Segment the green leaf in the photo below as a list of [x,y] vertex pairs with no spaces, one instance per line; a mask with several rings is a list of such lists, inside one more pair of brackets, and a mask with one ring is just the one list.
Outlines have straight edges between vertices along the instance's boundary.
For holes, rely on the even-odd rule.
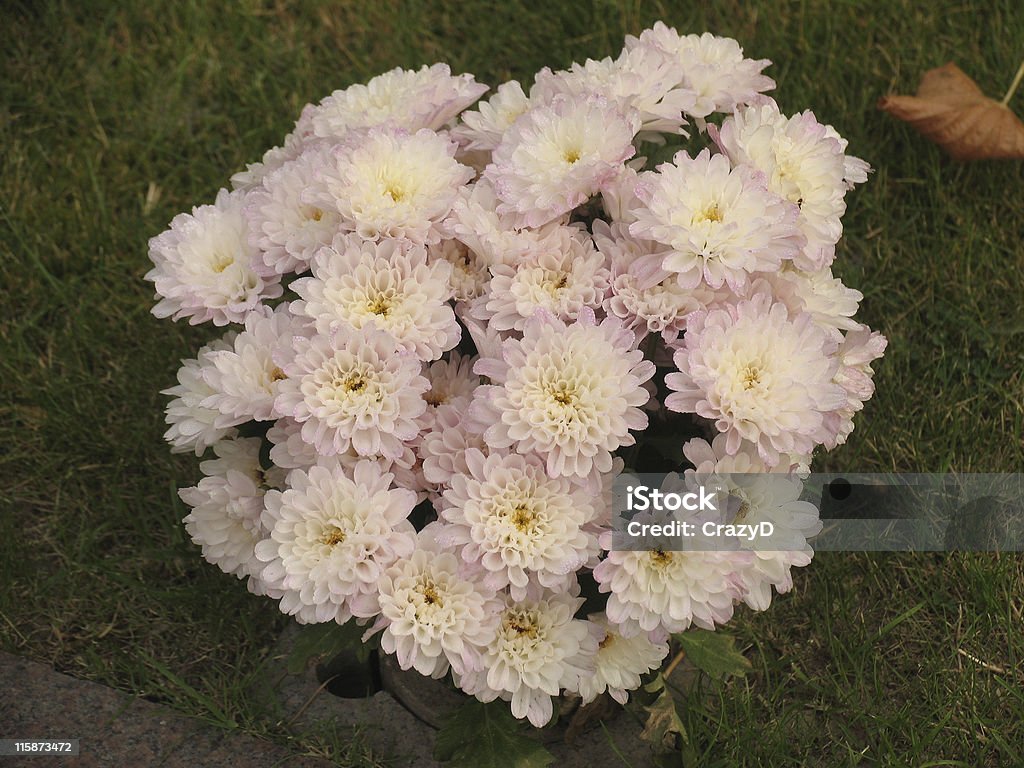
[[434,750],[434,758],[456,768],[545,768],[555,759],[541,744],[525,735],[523,724],[512,716],[506,702],[496,701],[485,704],[475,699],[470,699],[452,715],[437,734]]
[[332,657],[346,648],[359,643],[366,628],[358,626],[353,619],[343,625],[332,622],[300,626],[298,636],[287,661],[287,671],[291,674],[301,674],[313,659],[317,661]]
[[676,751],[679,747],[678,741],[681,739],[684,744],[688,743],[688,735],[676,709],[671,691],[665,685],[664,680],[660,674],[643,688],[647,691],[658,694],[653,703],[643,708],[649,713],[641,738],[650,743],[656,752]]
[[744,676],[751,668],[751,663],[737,650],[735,637],[721,632],[695,629],[673,636],[685,652],[688,659],[698,668],[714,679],[722,679],[730,675]]

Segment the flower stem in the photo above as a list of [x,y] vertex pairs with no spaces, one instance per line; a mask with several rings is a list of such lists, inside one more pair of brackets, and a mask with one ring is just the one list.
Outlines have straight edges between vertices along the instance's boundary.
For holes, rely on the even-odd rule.
[[1018,87],[1024,77],[1024,61],[1022,61],[1008,90],[1001,102],[1001,106],[1007,106]]
[[666,681],[685,656],[685,651],[680,650],[665,669],[662,676]]

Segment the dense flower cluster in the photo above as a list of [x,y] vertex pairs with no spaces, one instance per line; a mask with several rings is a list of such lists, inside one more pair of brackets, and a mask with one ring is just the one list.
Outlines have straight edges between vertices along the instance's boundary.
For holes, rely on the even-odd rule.
[[[861,296],[832,273],[847,191],[867,178],[867,164],[846,154],[847,142],[810,112],[786,116],[765,93],[776,85],[733,39],[681,34],[660,23],[627,42],[620,56],[540,72],[529,89],[510,81],[479,103],[486,87],[439,64],[413,71],[396,69],[307,106],[282,144],[235,176],[213,203],[179,215],[150,244],[156,316],[233,327],[183,363],[169,395],[167,439],[174,450],[216,455],[200,464],[203,480],[179,493],[191,509],[184,526],[206,559],[305,623],[358,621],[403,668],[442,678],[485,701],[505,699],[515,716],[543,726],[563,691],[590,701],[605,692],[621,703],[669,653],[669,634],[727,623],[739,603],[761,611],[792,586],[791,568],[809,564],[818,514],[799,499],[799,479],[815,453],[844,443],[872,390],[872,364],[884,353],[885,339],[854,319]],[[704,434],[679,435],[675,451],[699,474],[770,474],[783,480],[766,488],[734,480],[729,493],[743,500],[737,519],[774,521],[788,544],[773,552],[625,552],[612,548],[609,488],[626,465],[637,472],[635,447],[648,429],[679,413],[704,426]],[[651,144],[678,150],[653,168],[643,156]]]

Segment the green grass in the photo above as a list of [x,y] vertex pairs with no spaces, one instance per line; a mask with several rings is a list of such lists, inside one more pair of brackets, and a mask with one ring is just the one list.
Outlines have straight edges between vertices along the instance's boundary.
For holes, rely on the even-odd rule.
[[[201,560],[178,523],[184,512],[173,491],[196,478],[195,460],[170,456],[162,440],[163,388],[171,384],[179,358],[192,355],[208,332],[152,319],[146,243],[177,212],[210,200],[229,175],[283,137],[303,104],[386,69],[444,60],[490,84],[618,51],[624,37],[660,18],[684,31],[709,30],[738,38],[750,56],[771,58],[783,110],[812,108],[876,168],[868,184],[852,195],[836,271],[865,294],[861,318],[890,337],[889,351],[877,370],[877,390],[848,445],[819,463],[820,468],[865,471],[1019,471],[1024,464],[1024,189],[1021,163],[956,164],[873,106],[885,92],[912,92],[922,71],[954,59],[992,95],[1002,95],[1024,51],[1024,8],[1015,0],[972,2],[607,2],[313,3],[26,3],[5,9],[0,96],[0,259],[5,277],[0,303],[0,647],[226,725],[230,723],[348,763],[364,761],[361,751],[345,751],[346,734],[288,734],[244,694],[284,623],[273,607]],[[1024,765],[1024,565],[1018,556],[826,554],[797,576],[796,589],[763,615],[740,613],[735,630],[756,666],[748,680],[689,694],[685,720],[708,765]]]

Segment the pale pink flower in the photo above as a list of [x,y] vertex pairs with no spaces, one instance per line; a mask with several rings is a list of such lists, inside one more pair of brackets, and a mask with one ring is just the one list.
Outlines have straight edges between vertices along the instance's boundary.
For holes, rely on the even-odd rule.
[[323,208],[333,206],[342,215],[342,227],[370,240],[390,237],[407,239],[417,244],[434,243],[442,239],[438,224],[448,214],[462,186],[472,178],[474,172],[453,159],[457,145],[448,136],[424,129],[412,134],[394,129],[373,129],[363,137],[336,149],[334,159],[320,174],[323,189],[314,187],[307,190],[304,200],[307,204]]
[[544,234],[560,224],[556,221],[537,230],[524,229],[519,217],[497,211],[501,203],[495,193],[493,185],[487,178],[482,178],[474,183],[461,189],[444,224],[444,229],[449,236],[463,243],[487,265],[500,264],[517,264],[528,253],[535,249],[538,242]]
[[252,420],[262,421],[275,420],[278,415],[273,407],[280,383],[286,376],[274,359],[292,348],[294,337],[310,335],[303,317],[295,317],[286,302],[273,309],[261,307],[252,311],[245,319],[245,330],[235,337],[230,349],[210,352],[204,374],[213,392],[201,402],[204,407],[216,410],[220,413],[218,425],[233,426]]
[[562,592],[570,587],[579,568],[596,561],[599,549],[595,532],[589,525],[597,513],[584,490],[565,478],[548,478],[541,459],[511,454],[485,454],[471,449],[464,458],[469,472],[452,476],[449,489],[443,491],[444,503],[439,515],[447,524],[439,540],[459,547],[463,561],[483,571],[485,584],[496,589],[508,587],[513,600],[525,599],[531,584]]
[[548,234],[517,265],[497,264],[490,267],[492,277],[486,295],[474,304],[470,314],[498,331],[523,330],[527,321],[540,309],[566,321],[575,320],[584,308],[599,309],[609,288],[609,274],[603,254],[597,252],[589,235],[577,227],[558,227]]
[[800,206],[799,226],[807,245],[793,260],[800,269],[813,272],[829,266],[834,258],[836,245],[842,234],[841,218],[846,209],[845,192],[856,184],[866,180],[869,167],[863,160],[845,155],[846,143],[832,127],[819,123],[810,111],[788,117],[781,114],[774,101],[739,111],[725,120],[715,140],[734,163],[750,165],[765,173],[769,190]]
[[331,246],[320,250],[312,262],[313,276],[295,281],[291,286],[303,300],[292,303],[294,312],[311,318],[319,334],[346,333],[366,327],[375,327],[390,334],[402,349],[425,361],[435,360],[458,343],[461,332],[448,301],[451,296],[450,267],[445,261],[428,262],[425,248],[404,241],[387,239],[379,243],[364,240],[357,235],[338,235]]
[[580,694],[584,704],[588,704],[606,691],[614,700],[623,705],[627,704],[629,692],[640,687],[643,675],[659,668],[669,652],[669,644],[665,641],[654,642],[647,634],[640,634],[630,637],[623,636],[616,625],[608,621],[606,614],[590,614],[588,619],[599,631],[599,644],[595,655],[596,669],[594,674],[580,677]]
[[873,369],[871,364],[883,356],[888,339],[864,325],[858,325],[855,329],[848,331],[839,346],[838,353],[840,364],[833,381],[841,387],[846,394],[845,404],[837,410],[826,415],[829,437],[824,442],[825,447],[830,450],[844,443],[854,428],[853,416],[863,408],[864,404],[874,394]]
[[262,566],[254,556],[254,546],[265,534],[260,520],[264,507],[265,477],[259,462],[260,440],[255,437],[221,441],[213,446],[217,459],[202,462],[199,467],[204,476],[196,486],[178,490],[179,497],[192,509],[182,522],[193,542],[201,547],[203,558],[227,573],[242,578],[258,574]]
[[418,419],[427,407],[422,396],[430,385],[421,375],[421,362],[413,356],[401,353],[393,337],[381,331],[362,329],[330,338],[323,336],[296,339],[294,357],[282,365],[286,378],[281,382],[275,406],[279,414],[293,418],[302,424],[301,438],[317,447],[318,453],[328,456],[346,452],[351,445],[359,455],[398,458],[404,450],[403,442],[413,440],[419,433]]
[[685,120],[683,113],[690,110],[694,101],[693,92],[687,88],[681,87],[678,64],[673,56],[654,46],[643,45],[625,49],[616,59],[608,57],[600,61],[588,60],[583,64],[574,63],[569,70],[552,73],[547,67],[537,74],[535,84],[529,93],[533,104],[549,102],[560,95],[576,99],[597,93],[617,104],[624,112],[635,110],[640,115],[642,136],[650,132],[680,134]]
[[145,279],[153,282],[159,301],[151,311],[157,318],[188,319],[191,325],[211,321],[217,326],[243,322],[247,314],[263,300],[277,298],[282,292],[278,276],[260,276],[252,267],[260,252],[249,244],[247,224],[242,212],[245,204],[245,194],[221,189],[214,204],[195,207],[191,213],[181,213],[172,220],[169,229],[149,241],[149,255],[155,266],[145,275]]
[[502,359],[482,358],[474,371],[489,377],[494,384],[478,387],[471,411],[480,422],[489,424],[484,439],[494,448],[511,447],[518,453],[537,453],[546,461],[547,471],[552,477],[571,476],[586,478],[594,471],[607,472],[612,468],[611,450],[636,442],[630,431],[645,429],[648,417],[639,409],[650,397],[643,384],[654,375],[654,365],[643,359],[643,353],[633,347],[635,337],[612,317],[598,324],[590,310],[583,310],[572,325],[540,312],[525,325],[523,340],[507,338],[502,347]]
[[640,119],[635,111],[626,113],[602,97],[593,95],[585,98],[556,97],[550,104],[532,107],[512,124],[493,153],[492,164],[485,169],[484,177],[490,181],[501,201],[497,212],[520,216],[527,227],[541,226],[569,212],[600,191],[603,185],[614,177],[619,167],[635,153],[632,141],[640,127]]
[[319,248],[330,244],[341,225],[341,216],[334,207],[319,207],[303,201],[306,190],[315,185],[319,173],[332,159],[335,147],[320,142],[309,147],[298,156],[265,175],[260,184],[249,193],[246,201],[245,214],[248,221],[250,242],[261,252],[254,266],[262,274],[282,274],[308,271],[308,263]]
[[768,60],[753,60],[745,58],[742,49],[735,40],[715,36],[709,33],[680,36],[676,30],[659,21],[650,29],[644,31],[639,38],[627,38],[627,48],[651,46],[664,52],[675,59],[678,65],[679,85],[691,93],[690,102],[683,108],[686,113],[698,119],[706,118],[713,112],[731,112],[736,106],[757,102],[764,91],[774,89],[775,82],[760,72],[772,62]]
[[[608,531],[601,535],[601,547],[610,551],[592,572],[601,592],[609,595],[605,610],[608,618],[624,637],[633,637],[646,633],[653,639],[664,640],[668,634],[681,632],[694,626],[710,630],[732,619],[735,601],[740,595],[739,578],[735,575],[738,567],[752,558],[748,553],[705,551],[667,551],[660,549],[629,551],[612,549],[612,533]],[[667,522],[648,513],[637,513],[630,519],[642,524]]]
[[223,439],[234,437],[237,433],[233,426],[224,425],[220,411],[203,405],[207,398],[218,393],[209,384],[205,374],[212,366],[210,354],[231,349],[237,332],[230,331],[221,339],[215,340],[199,350],[197,358],[182,360],[182,365],[177,374],[178,384],[160,393],[174,397],[167,406],[165,420],[169,427],[163,438],[171,444],[172,453],[194,451],[196,456],[202,455],[208,447]]
[[306,124],[315,136],[337,139],[344,138],[354,131],[386,124],[410,131],[424,129],[439,130],[487,91],[487,86],[476,82],[470,74],[453,76],[448,65],[439,63],[416,70],[394,69],[373,78],[366,84],[356,84],[334,92],[304,114],[301,123]]
[[460,562],[454,553],[443,550],[435,541],[433,531],[425,529],[417,539],[416,549],[411,556],[395,562],[387,570],[378,583],[380,615],[368,634],[384,629],[379,642],[384,653],[395,654],[402,669],[411,669],[436,678],[444,676],[450,668],[458,674],[481,670],[484,649],[494,642],[501,602],[495,591],[481,581],[460,571]]
[[578,691],[581,678],[592,675],[595,668],[594,655],[598,641],[590,623],[573,617],[584,601],[578,597],[579,587],[570,592],[543,592],[521,601],[507,598],[500,616],[496,637],[483,653],[483,671],[461,675],[456,681],[463,690],[485,702],[500,698],[511,702],[511,713],[518,718],[527,718],[532,725],[541,727],[548,723],[553,715],[552,697],[558,696],[561,690]]
[[642,205],[633,211],[637,220],[628,228],[632,235],[656,241],[670,248],[662,264],[665,270],[676,274],[681,286],[694,289],[702,281],[712,288],[719,288],[726,282],[733,292],[743,293],[752,273],[777,271],[784,260],[798,257],[803,240],[797,226],[799,207],[768,191],[764,176],[748,166],[731,167],[728,158],[705,150],[693,159],[685,151],[677,153],[672,162],[659,165],[657,172],[641,173],[635,191]]
[[288,489],[267,493],[263,524],[270,534],[255,546],[256,557],[265,564],[260,578],[281,595],[280,610],[308,622],[346,621],[351,617],[354,602],[362,606],[361,616],[370,617],[378,611],[366,611],[367,603],[376,604],[379,579],[395,561],[409,557],[415,549],[416,533],[407,518],[416,501],[411,491],[391,487],[392,476],[372,461],[363,461],[350,474],[339,465],[333,467],[315,466],[308,471],[294,470],[288,475]]
[[664,402],[670,410],[694,413],[714,421],[717,429],[727,435],[727,451],[735,454],[743,439],[754,443],[764,462],[772,467],[781,461],[781,454],[809,454],[815,446],[833,437],[824,416],[842,407],[846,397],[843,389],[832,381],[838,369],[835,343],[805,312],[791,318],[785,306],[764,293],[756,293],[751,299],[692,314],[673,360],[680,371],[666,376],[666,383],[673,391]]
[[442,405],[437,408],[431,428],[425,432],[419,444],[418,451],[422,461],[423,474],[426,481],[436,486],[450,485],[453,476],[457,474],[470,474],[466,458],[471,450],[478,450],[486,454],[488,450],[482,432],[475,430],[466,416],[464,410],[448,405]]
[[470,302],[484,293],[490,279],[490,274],[484,261],[464,243],[454,239],[446,239],[439,244],[431,245],[428,250],[428,263],[443,261],[451,267],[449,281],[452,292],[452,298],[457,302]]

